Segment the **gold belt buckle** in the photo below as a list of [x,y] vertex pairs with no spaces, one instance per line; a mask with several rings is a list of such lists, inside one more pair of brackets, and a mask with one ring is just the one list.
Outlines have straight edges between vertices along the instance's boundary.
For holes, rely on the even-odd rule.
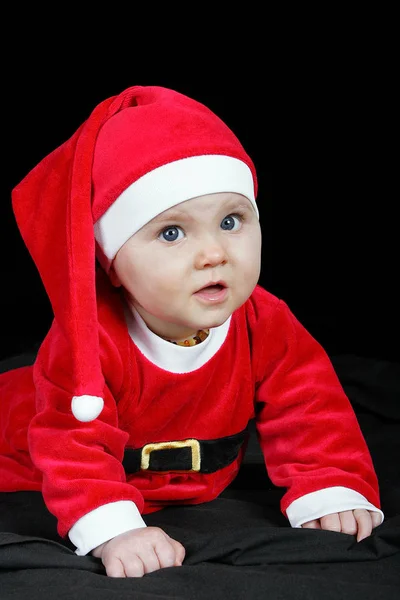
[[166,442],[152,443],[147,444],[142,448],[141,457],[141,469],[145,470],[149,469],[150,458],[150,454],[154,451],[168,449],[173,449],[187,447],[191,447],[192,465],[191,471],[200,472],[201,455],[200,454],[200,445],[198,440],[194,439],[186,439],[188,440]]

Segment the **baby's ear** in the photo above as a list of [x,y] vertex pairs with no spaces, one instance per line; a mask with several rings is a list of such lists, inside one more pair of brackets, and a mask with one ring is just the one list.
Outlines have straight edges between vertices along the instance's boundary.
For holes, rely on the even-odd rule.
[[121,287],[122,284],[116,272],[115,273],[114,265],[112,264],[109,271],[108,275],[112,285],[115,287]]

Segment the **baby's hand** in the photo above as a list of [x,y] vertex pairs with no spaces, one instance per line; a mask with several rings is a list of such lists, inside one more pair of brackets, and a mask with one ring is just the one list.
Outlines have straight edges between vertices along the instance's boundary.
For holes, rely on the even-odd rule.
[[161,529],[157,527],[143,527],[128,531],[115,537],[92,550],[91,554],[101,559],[106,570],[107,575],[111,577],[141,577],[145,574],[158,570],[165,567],[181,566],[185,555],[185,550],[181,543],[171,538]]
[[302,525],[303,528],[308,528],[329,530],[353,535],[357,535],[357,543],[370,535],[373,528],[377,527],[381,522],[381,517],[379,513],[362,509],[353,510],[330,514],[318,519],[307,522]]

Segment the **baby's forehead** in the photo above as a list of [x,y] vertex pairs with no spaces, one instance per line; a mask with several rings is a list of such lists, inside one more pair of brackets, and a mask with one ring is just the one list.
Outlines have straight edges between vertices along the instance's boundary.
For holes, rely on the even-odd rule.
[[174,217],[192,216],[195,214],[200,216],[204,210],[217,212],[224,209],[229,210],[237,207],[252,209],[252,203],[248,198],[241,194],[229,192],[219,192],[221,193],[206,194],[189,199],[179,203],[156,216],[152,221],[157,222]]

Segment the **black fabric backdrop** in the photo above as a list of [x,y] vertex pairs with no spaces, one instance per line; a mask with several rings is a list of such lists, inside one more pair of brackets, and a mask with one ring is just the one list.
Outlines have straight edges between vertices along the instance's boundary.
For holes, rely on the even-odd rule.
[[[51,324],[52,313],[39,276],[17,230],[10,204],[11,189],[44,156],[71,135],[98,102],[132,84],[171,86],[209,105],[234,129],[255,161],[260,180],[259,206],[263,233],[263,263],[260,284],[283,299],[328,352],[349,395],[370,448],[379,478],[385,521],[370,538],[357,545],[351,536],[320,531],[292,530],[278,510],[281,493],[268,480],[253,434],[239,477],[219,499],[204,506],[171,508],[146,518],[149,524],[159,525],[183,542],[187,551],[184,567],[159,571],[137,580],[115,580],[106,577],[100,561],[92,557],[77,557],[69,545],[57,537],[54,518],[47,512],[38,493],[0,494],[0,600],[85,599],[165,599],[206,600],[270,598],[276,600],[308,599],[390,600],[399,596],[400,546],[400,385],[398,261],[398,222],[393,192],[398,189],[398,166],[392,146],[397,112],[392,41],[387,8],[382,25],[375,8],[367,25],[367,11],[350,16],[348,6],[335,24],[333,11],[315,27],[315,15],[309,18],[311,31],[296,18],[297,35],[287,34],[288,20],[285,13],[283,35],[273,40],[277,20],[261,18],[262,35],[253,35],[257,15],[251,10],[251,41],[243,42],[243,10],[240,14],[240,44],[211,44],[211,58],[205,56],[205,44],[201,44],[198,64],[182,65],[182,30],[179,24],[179,61],[167,54],[173,36],[168,25],[168,39],[156,60],[133,57],[132,35],[125,36],[129,47],[123,53],[120,18],[113,39],[108,26],[103,59],[96,27],[94,43],[87,51],[88,28],[82,28],[84,47],[79,47],[74,28],[75,58],[71,52],[71,39],[60,36],[60,28],[47,28],[42,33],[26,19],[25,32],[19,13],[14,30],[19,32],[18,49],[2,78],[6,108],[3,129],[4,163],[0,209],[0,254],[3,258],[3,285],[0,296],[0,372],[29,362]],[[57,60],[57,68],[49,67],[49,48]],[[185,58],[193,44],[184,39]],[[207,15],[206,31],[212,25]]]
[[[137,579],[115,579],[107,577],[100,560],[90,556],[77,557],[70,542],[58,538],[55,519],[45,508],[40,494],[28,492],[0,494],[0,587],[2,600],[78,599],[93,600],[165,600],[224,600],[228,599],[329,600],[394,600],[399,597],[400,585],[400,366],[395,362],[345,355],[331,358],[354,407],[371,452],[380,482],[382,505],[386,520],[369,537],[358,544],[353,536],[327,531],[292,529],[280,512],[278,504],[283,491],[274,487],[266,474],[253,429],[243,465],[235,481],[220,497],[211,503],[190,507],[172,507],[145,517],[148,525],[159,526],[186,546],[186,557],[182,567],[161,570]],[[1,371],[17,364],[15,360],[1,363]]]

